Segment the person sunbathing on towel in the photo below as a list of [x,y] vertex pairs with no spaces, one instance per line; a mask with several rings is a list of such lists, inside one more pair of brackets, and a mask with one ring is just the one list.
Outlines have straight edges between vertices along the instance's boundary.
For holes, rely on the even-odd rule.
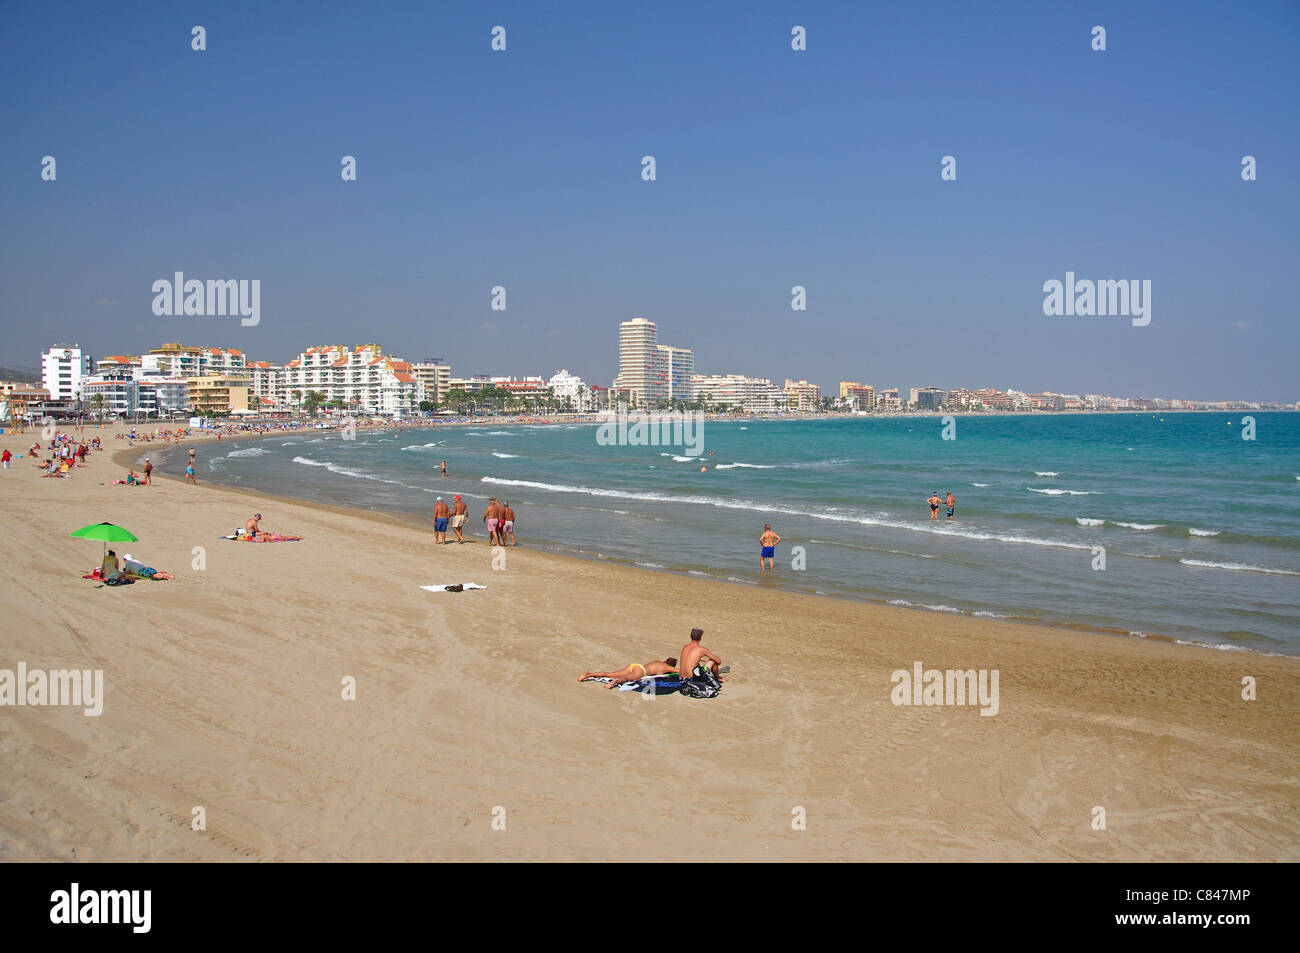
[[134,560],[132,554],[124,554],[123,572],[129,575],[156,580],[169,580],[175,578],[173,574],[150,567]]
[[607,678],[612,679],[607,687],[612,690],[624,682],[635,681],[647,676],[662,675],[677,672],[677,659],[669,658],[663,661],[655,660],[643,665],[639,663],[631,663],[621,670],[614,672],[586,672],[578,678],[579,682],[592,678]]

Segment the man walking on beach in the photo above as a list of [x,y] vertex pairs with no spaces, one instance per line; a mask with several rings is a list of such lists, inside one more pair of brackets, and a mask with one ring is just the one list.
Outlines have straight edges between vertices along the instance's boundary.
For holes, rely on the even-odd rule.
[[438,497],[434,510],[435,534],[435,544],[446,544],[446,533],[451,512],[449,508],[442,498]]
[[196,451],[194,448],[190,448],[188,452],[189,460],[189,464],[192,468],[194,466],[196,457]]
[[146,457],[144,465],[145,485],[150,486],[152,485],[151,476],[153,467],[149,459]]
[[[774,558],[775,546],[781,541],[781,537],[771,529],[770,524],[764,524],[764,530],[760,536],[761,551],[760,556],[760,572],[767,571],[774,571]],[[765,559],[767,563],[766,570],[764,564]]]
[[927,501],[930,507],[930,520],[937,520],[937,513],[938,507],[942,501],[937,494],[935,490]]
[[500,519],[499,513],[500,509],[495,497],[491,497],[483,517],[483,521],[487,526],[489,534],[489,540],[492,545],[498,545],[497,530]]
[[506,500],[503,504],[500,516],[502,520],[499,531],[499,535],[502,545],[505,545],[505,538],[508,533],[510,546],[515,546],[515,541],[513,532],[515,517],[515,513]]
[[451,527],[457,538],[458,543],[464,543],[463,532],[463,528],[469,513],[468,508],[458,493],[454,498],[454,503],[452,510]]

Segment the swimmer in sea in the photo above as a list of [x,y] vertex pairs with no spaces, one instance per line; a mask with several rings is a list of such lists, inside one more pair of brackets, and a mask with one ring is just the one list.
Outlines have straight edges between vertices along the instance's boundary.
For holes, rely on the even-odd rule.
[[935,490],[927,501],[930,507],[930,520],[937,520],[937,510],[942,501],[937,494]]

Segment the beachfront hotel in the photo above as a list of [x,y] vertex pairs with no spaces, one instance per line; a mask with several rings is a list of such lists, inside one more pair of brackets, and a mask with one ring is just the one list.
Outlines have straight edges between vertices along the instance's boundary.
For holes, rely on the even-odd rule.
[[821,390],[819,386],[802,379],[798,383],[788,378],[785,381],[784,392],[788,405],[792,408],[801,412],[814,411],[820,408]]
[[428,358],[422,361],[412,363],[412,372],[417,379],[424,387],[424,400],[436,403],[441,402],[450,389],[451,371],[451,366],[441,358]]
[[846,402],[856,410],[869,410],[875,408],[876,392],[874,386],[850,381],[841,381],[839,387],[839,395],[842,402]]
[[566,369],[562,369],[549,379],[547,383],[553,396],[563,405],[565,403],[575,411],[583,412],[591,409],[591,390],[580,377],[573,375]]
[[693,350],[658,344],[656,324],[641,316],[619,324],[619,372],[612,385],[612,390],[625,394],[630,404],[645,407],[668,401],[688,401],[693,399],[694,357]]
[[658,345],[666,377],[667,388],[665,398],[672,403],[693,401],[694,397],[694,350],[667,345]]
[[53,401],[72,401],[80,398],[83,380],[91,374],[92,357],[88,352],[84,352],[78,344],[64,344],[55,346],[41,353],[41,368],[42,386]]
[[363,344],[351,350],[343,345],[311,347],[284,367],[286,403],[300,406],[310,391],[322,394],[327,402],[339,401],[363,413],[392,415],[418,412],[418,402],[426,399],[424,386],[415,375],[411,364],[385,355],[378,344]]
[[692,380],[694,395],[715,406],[725,406],[754,414],[774,413],[785,408],[784,393],[767,378],[751,377],[739,374],[716,375],[695,375]]
[[224,415],[249,409],[249,380],[246,376],[214,375],[186,378],[189,405],[194,409],[195,413],[203,416]]
[[143,372],[178,378],[215,374],[239,374],[244,372],[246,361],[243,352],[237,349],[193,347],[176,342],[169,342],[149,351],[139,359]]

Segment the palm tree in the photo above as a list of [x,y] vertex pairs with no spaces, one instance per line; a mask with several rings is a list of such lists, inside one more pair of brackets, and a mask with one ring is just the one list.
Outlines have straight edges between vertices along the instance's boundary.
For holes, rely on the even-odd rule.
[[312,390],[308,390],[302,400],[302,406],[304,411],[310,415],[315,415],[326,399],[325,395],[318,391]]

